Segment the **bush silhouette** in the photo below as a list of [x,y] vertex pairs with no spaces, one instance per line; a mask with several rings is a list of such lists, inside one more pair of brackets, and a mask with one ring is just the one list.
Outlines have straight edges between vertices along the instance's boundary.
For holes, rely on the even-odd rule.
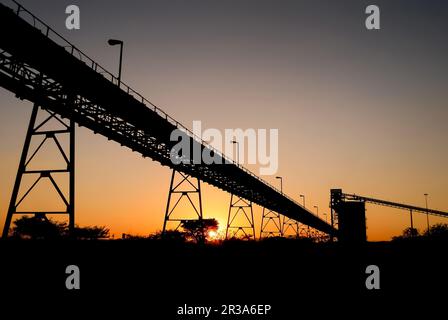
[[35,240],[38,239],[58,239],[63,237],[67,226],[65,223],[59,223],[47,218],[45,215],[36,215],[32,217],[24,216],[14,221],[14,226],[12,229],[12,238],[29,239]]
[[448,224],[444,223],[437,223],[439,224],[432,225],[429,230],[429,234],[427,229],[426,231],[425,231],[423,235],[435,238],[439,238],[448,239]]
[[[63,222],[58,222],[47,218],[45,214],[37,214],[31,217],[24,216],[14,221],[14,226],[11,232],[13,238],[20,239],[30,239],[34,240],[45,239],[51,240],[67,238],[70,237],[69,229],[67,223]],[[73,233],[73,237],[77,239],[84,240],[102,239],[109,238],[109,229],[103,226],[81,227],[76,226]]]
[[219,223],[216,219],[199,219],[197,220],[186,220],[182,221],[181,226],[185,233],[187,239],[189,238],[199,243],[204,243],[207,238],[209,231],[217,231]]

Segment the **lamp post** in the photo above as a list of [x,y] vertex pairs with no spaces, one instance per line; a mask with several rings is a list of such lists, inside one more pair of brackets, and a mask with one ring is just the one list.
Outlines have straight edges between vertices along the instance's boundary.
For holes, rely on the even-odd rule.
[[[316,205],[312,207],[316,208],[317,212],[317,216],[319,219],[319,209],[317,205]],[[316,229],[316,235],[318,233]]]
[[277,177],[275,178],[280,180],[281,194],[283,194],[282,183],[283,177],[279,176],[275,176]]
[[[305,195],[301,194],[299,195],[301,199],[302,197],[303,199],[303,207],[306,209]],[[310,227],[308,224],[307,229],[308,237],[310,237]]]
[[123,41],[115,39],[110,39],[109,38],[108,43],[110,46],[120,45],[120,52],[119,65],[118,82],[118,86],[120,86],[121,82],[122,63],[123,47]]
[[430,234],[430,227],[429,220],[428,203],[428,193],[426,193],[424,194],[425,198],[426,208],[427,226],[427,231],[429,237]]
[[[286,216],[283,216],[283,224],[280,219],[279,223],[280,221],[280,232],[282,237],[284,233],[284,227],[286,220]],[[277,177],[275,178],[280,180],[280,189],[282,196],[283,194],[283,183],[282,185],[283,178],[280,176],[275,176]],[[281,215],[280,218],[281,220]]]
[[305,195],[301,194],[300,193],[300,198],[303,198],[303,207],[306,208],[305,201]]
[[230,141],[232,142],[230,143],[238,145],[237,146],[237,153],[236,151],[237,155],[237,165],[239,165],[239,142],[235,140]]

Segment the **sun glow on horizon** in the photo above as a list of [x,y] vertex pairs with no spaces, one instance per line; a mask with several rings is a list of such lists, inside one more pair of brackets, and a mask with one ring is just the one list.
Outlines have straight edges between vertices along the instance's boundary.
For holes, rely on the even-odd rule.
[[219,234],[217,234],[219,233],[213,230],[212,230],[208,232],[208,237],[212,240],[216,240]]

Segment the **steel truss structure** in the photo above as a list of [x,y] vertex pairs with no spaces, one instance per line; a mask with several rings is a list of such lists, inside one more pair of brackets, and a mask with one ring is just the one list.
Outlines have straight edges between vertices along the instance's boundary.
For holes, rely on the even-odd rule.
[[341,202],[348,202],[355,201],[374,204],[403,210],[409,210],[410,216],[410,225],[411,229],[414,229],[413,218],[413,213],[417,212],[440,217],[448,218],[448,212],[427,208],[419,207],[402,203],[395,202],[362,196],[355,194],[342,193],[342,189],[331,189],[330,199],[331,217],[331,225],[334,227],[338,227],[338,214],[336,209]]
[[[281,212],[287,217],[313,227],[329,234],[337,234],[336,230],[292,199],[285,195],[268,183],[226,157],[194,134],[130,87],[120,81],[109,72],[94,61],[23,7],[16,3],[14,10],[0,3],[0,86],[16,94],[17,98],[29,100],[64,119],[68,119],[126,147],[167,167],[205,182],[246,200],[257,204],[270,211]],[[199,149],[202,153],[207,152],[214,157],[215,163],[196,162],[191,155],[172,155],[172,149],[179,141],[171,141],[171,133],[175,130],[181,131],[181,137],[189,140],[192,150]]]
[[[74,206],[75,198],[74,194],[75,186],[75,125],[73,121],[65,121],[53,112],[43,110],[36,104],[34,104],[22,152],[10,202],[2,235],[3,239],[7,237],[9,232],[11,223],[14,215],[25,215],[34,214],[36,218],[43,219],[47,219],[46,214],[63,214],[68,215],[68,221],[69,231],[72,235],[75,225],[75,213]],[[60,211],[24,211],[19,209],[21,204],[30,197],[38,184],[44,179],[48,179],[53,187],[64,204],[66,210]],[[42,147],[50,140],[53,141],[66,164],[66,168],[40,169],[34,169],[30,168],[37,155],[42,151]],[[31,175],[37,178],[25,192],[19,199],[19,192],[21,188],[22,180],[25,175]],[[68,175],[68,194],[64,194],[63,189],[54,177],[57,174],[63,174]],[[56,120],[63,129],[48,129],[44,126],[52,120]],[[60,140],[63,135],[69,135],[69,147],[64,149]],[[33,138],[42,138],[41,141],[33,151],[29,149]],[[47,114],[43,121],[38,121],[38,112]]]
[[[176,214],[176,208],[179,212],[179,204],[185,199],[194,217],[193,220],[202,220],[203,218],[201,187],[200,180],[187,174],[173,170],[172,173],[168,198],[163,226],[163,235],[168,230],[169,224],[173,222],[175,226],[174,230],[178,230],[182,223],[187,220],[192,220],[191,215],[186,215],[188,214],[182,210],[182,214]],[[194,199],[192,195],[196,194],[198,199]],[[177,175],[180,179],[176,180]]]
[[283,235],[282,230],[281,215],[274,211],[269,209],[263,208],[262,215],[261,227],[260,232],[260,240],[261,238],[270,237],[280,237]]
[[300,234],[300,227],[299,222],[296,221],[292,219],[288,218],[284,216],[283,218],[282,231],[283,236],[287,236],[289,232],[290,233],[297,238],[299,238]]
[[235,195],[231,194],[228,217],[227,222],[225,239],[234,238],[251,240],[255,240],[255,227],[253,211],[252,202],[244,199]]

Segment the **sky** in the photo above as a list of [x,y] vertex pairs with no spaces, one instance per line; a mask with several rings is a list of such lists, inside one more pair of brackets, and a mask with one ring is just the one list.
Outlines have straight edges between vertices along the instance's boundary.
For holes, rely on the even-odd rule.
[[[305,194],[307,207],[319,206],[319,214],[328,213],[330,188],[341,188],[346,192],[425,207],[425,192],[431,208],[448,211],[448,172],[446,165],[448,154],[447,62],[448,4],[444,1],[373,1],[380,9],[381,30],[365,29],[365,7],[373,2],[355,1],[218,0],[78,1],[21,0],[22,4],[111,72],[116,73],[118,68],[118,48],[107,46],[107,38],[124,40],[123,81],[189,128],[196,119],[202,121],[203,128],[279,129],[279,168],[277,173],[262,178],[277,186],[276,176],[283,176],[283,192],[300,202],[299,194]],[[76,222],[80,225],[106,225],[117,238],[124,233],[145,235],[161,229],[163,221],[171,174],[170,170],[84,128],[77,128],[76,161]],[[32,105],[29,101],[20,101],[4,88],[0,91],[0,227],[4,222]],[[367,205],[368,240],[387,240],[409,226],[409,212]],[[217,218],[222,227],[226,224],[230,195],[209,185],[202,184],[204,216]],[[65,7],[70,4],[79,5],[81,15],[81,29],[68,31],[65,27]],[[54,201],[42,193],[30,200],[29,207],[53,205]],[[421,230],[426,229],[426,216],[415,214],[415,226]],[[258,234],[262,208],[253,206]],[[51,151],[39,160],[49,165],[53,155]],[[431,223],[444,222],[442,218],[430,217]]]

